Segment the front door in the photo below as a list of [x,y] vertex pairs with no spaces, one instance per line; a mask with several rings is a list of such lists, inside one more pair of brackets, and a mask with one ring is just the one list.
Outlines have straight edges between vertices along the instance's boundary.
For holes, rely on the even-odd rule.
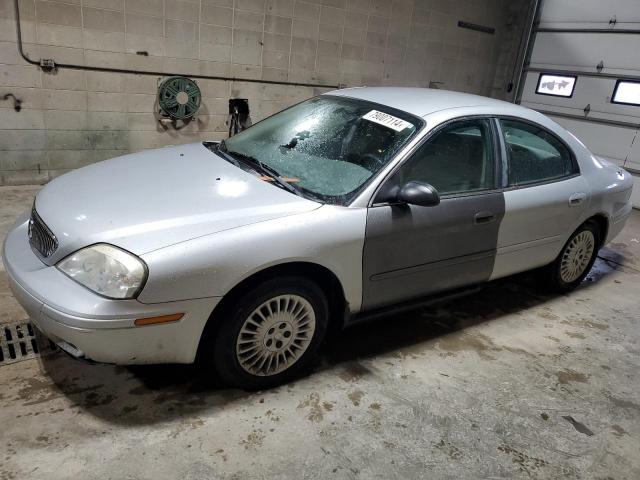
[[502,192],[496,189],[498,176],[493,128],[489,119],[470,119],[451,123],[442,128],[422,145],[396,172],[380,190],[386,192],[412,181],[426,182],[434,186],[442,198],[439,205],[426,207],[389,202],[383,203],[380,196],[368,210],[363,262],[363,307],[368,310],[448,289],[485,281],[490,278],[494,264],[499,225],[504,213],[504,198]]

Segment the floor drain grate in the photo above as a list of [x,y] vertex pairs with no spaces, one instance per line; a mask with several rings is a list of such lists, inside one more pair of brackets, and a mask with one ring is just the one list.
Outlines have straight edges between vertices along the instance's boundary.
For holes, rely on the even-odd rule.
[[18,323],[0,324],[0,366],[38,357],[44,354],[53,352],[56,348],[55,344],[49,340],[44,338],[40,339],[36,334],[36,331],[32,324],[28,322]]

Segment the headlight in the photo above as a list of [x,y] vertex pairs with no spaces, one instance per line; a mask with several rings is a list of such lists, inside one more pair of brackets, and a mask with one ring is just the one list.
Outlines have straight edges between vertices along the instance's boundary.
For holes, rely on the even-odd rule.
[[105,244],[97,244],[78,251],[65,258],[56,265],[58,269],[77,282],[102,296],[117,299],[133,298],[140,290],[146,280],[147,272],[146,265],[137,257],[119,248]]

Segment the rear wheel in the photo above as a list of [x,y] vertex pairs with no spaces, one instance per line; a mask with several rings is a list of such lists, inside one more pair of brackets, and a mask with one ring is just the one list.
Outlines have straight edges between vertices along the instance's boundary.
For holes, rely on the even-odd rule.
[[560,254],[554,262],[549,267],[549,274],[552,287],[559,291],[568,291],[573,289],[579,285],[589,272],[597,256],[600,243],[600,232],[598,226],[592,222],[586,222],[574,232],[564,246]]
[[223,322],[213,343],[213,363],[220,377],[228,383],[246,389],[269,388],[288,381],[312,367],[325,332],[328,321],[328,307],[325,295],[315,283],[305,278],[295,277],[285,277],[268,281],[255,287],[239,298],[218,321]]

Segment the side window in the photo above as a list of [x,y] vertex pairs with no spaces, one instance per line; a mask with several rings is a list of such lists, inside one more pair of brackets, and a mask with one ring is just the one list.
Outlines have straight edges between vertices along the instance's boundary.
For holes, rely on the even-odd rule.
[[515,186],[554,180],[575,174],[571,155],[567,148],[557,138],[541,128],[527,123],[510,120],[500,120],[506,146],[508,159],[509,185]]
[[493,146],[491,129],[489,121],[484,119],[457,122],[443,129],[418,149],[414,154],[400,169],[398,173],[399,179],[398,184],[403,185],[410,181],[417,181],[431,184],[441,195],[479,191],[494,188],[495,184]]

